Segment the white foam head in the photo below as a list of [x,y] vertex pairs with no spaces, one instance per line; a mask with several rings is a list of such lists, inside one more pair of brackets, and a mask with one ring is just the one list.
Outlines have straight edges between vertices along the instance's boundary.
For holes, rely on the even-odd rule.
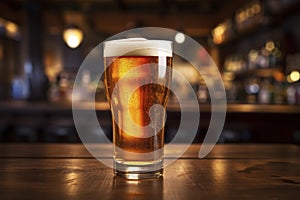
[[172,41],[162,40],[148,40],[144,38],[131,38],[127,39],[113,40],[104,42],[104,57],[129,56],[163,56],[172,57]]

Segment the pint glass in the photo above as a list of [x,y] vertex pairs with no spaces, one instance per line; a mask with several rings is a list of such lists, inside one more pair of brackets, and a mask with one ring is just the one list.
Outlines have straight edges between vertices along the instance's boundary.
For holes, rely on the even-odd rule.
[[113,136],[114,150],[114,171],[116,175],[129,179],[140,179],[161,177],[163,170],[164,125],[165,121],[165,111],[168,98],[172,74],[172,42],[164,40],[148,40],[140,38],[133,38],[129,39],[108,41],[104,43],[104,60],[105,64],[104,79],[106,90],[106,94],[109,101],[112,115]]

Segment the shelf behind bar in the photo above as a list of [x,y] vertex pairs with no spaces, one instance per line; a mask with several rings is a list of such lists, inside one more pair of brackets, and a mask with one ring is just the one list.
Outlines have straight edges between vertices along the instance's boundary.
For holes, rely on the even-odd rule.
[[[227,113],[273,113],[290,114],[294,113],[295,114],[300,114],[300,105],[284,105],[264,104],[228,104],[227,103],[226,108]],[[199,104],[200,110],[200,112],[211,112],[211,105],[209,104]],[[180,107],[177,105],[169,105],[167,109],[169,111],[180,111]],[[196,109],[188,106],[190,104],[187,104],[183,106],[183,110],[189,111],[192,112]],[[216,111],[218,111],[218,105],[216,105]]]
[[[9,101],[7,102],[0,102],[0,114],[7,113],[12,113],[16,112],[43,113],[67,112],[72,110],[72,103],[60,103],[38,102],[16,101]],[[227,104],[227,113],[268,113],[291,114],[300,114],[300,105],[282,105],[248,104]],[[166,107],[168,112],[178,112],[182,111],[189,112],[194,112],[198,110],[191,106],[187,101],[182,106],[170,104]],[[94,109],[92,103],[83,102],[76,104],[75,109],[86,110]],[[98,102],[94,104],[97,111],[109,111],[109,106],[107,102]],[[211,112],[211,104],[199,104],[200,112]],[[218,106],[215,107],[218,108]]]

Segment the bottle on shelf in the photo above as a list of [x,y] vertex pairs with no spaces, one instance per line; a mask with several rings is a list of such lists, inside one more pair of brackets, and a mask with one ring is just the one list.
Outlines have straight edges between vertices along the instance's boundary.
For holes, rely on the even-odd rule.
[[299,105],[300,105],[300,84],[298,84],[300,83],[296,84],[296,104]]
[[260,87],[258,79],[255,77],[252,77],[248,78],[245,82],[245,90],[247,94],[246,98],[246,102],[252,104],[257,103],[257,97],[260,90]]
[[274,85],[273,88],[274,86],[273,93],[273,104],[284,104],[285,102],[286,97],[285,96],[285,90],[283,82],[275,81]]
[[290,104],[295,104],[299,105],[300,103],[300,58],[300,53],[298,52],[299,53],[288,54],[286,57],[286,74],[287,74],[286,78],[288,85],[286,92],[287,98],[287,103]]
[[197,95],[199,103],[207,103],[209,96],[208,91],[206,85],[201,84],[198,86]]
[[272,89],[271,80],[268,78],[263,78],[260,84],[261,86],[260,85],[260,90],[258,94],[258,102],[261,104],[270,104],[271,102],[272,93]]
[[287,104],[292,105],[296,104],[296,87],[293,85],[289,85],[287,88],[286,94],[287,96]]

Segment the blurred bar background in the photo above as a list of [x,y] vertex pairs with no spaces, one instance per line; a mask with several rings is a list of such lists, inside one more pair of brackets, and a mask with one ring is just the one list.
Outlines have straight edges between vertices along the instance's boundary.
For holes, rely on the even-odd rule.
[[[208,51],[220,70],[225,86],[229,105],[224,129],[219,143],[300,143],[300,36],[300,0],[249,0],[245,1],[233,0],[153,0],[46,0],[42,1],[28,0],[1,0],[0,5],[0,142],[81,142],[78,138],[72,117],[71,94],[76,73],[86,55],[97,45],[108,37],[128,29],[147,26],[170,28],[185,33],[200,43]],[[195,142],[202,142],[210,120],[210,100],[206,85],[202,78],[190,64],[179,58],[175,58],[174,67],[189,79],[198,97],[201,113],[200,125]],[[82,101],[82,109],[90,109],[84,97],[90,94],[91,88],[96,88],[96,110],[101,115],[100,122],[106,135],[111,138],[111,117],[105,94],[103,81],[95,83],[90,81],[91,72],[87,71],[82,78],[82,93],[77,97]],[[168,120],[166,126],[166,141],[170,141],[176,132],[180,119],[180,111],[175,99],[171,96],[168,108]],[[181,87],[181,94],[188,103],[190,95],[178,80],[174,80],[177,87]],[[97,135],[100,130],[88,130]]]

